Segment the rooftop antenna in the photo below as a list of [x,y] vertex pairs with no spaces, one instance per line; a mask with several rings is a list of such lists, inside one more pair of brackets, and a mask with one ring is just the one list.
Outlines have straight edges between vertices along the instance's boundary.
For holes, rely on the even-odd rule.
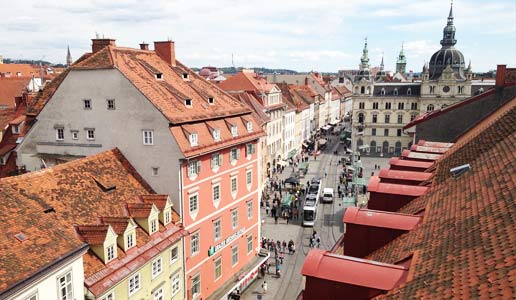
[[233,53],[231,54],[232,60],[232,65],[233,69],[235,69],[236,70],[234,62],[234,57]]

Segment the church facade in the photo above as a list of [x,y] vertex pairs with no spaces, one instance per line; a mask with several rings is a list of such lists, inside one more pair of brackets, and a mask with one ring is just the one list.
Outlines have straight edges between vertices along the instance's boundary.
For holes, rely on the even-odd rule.
[[396,73],[391,77],[384,71],[383,58],[378,72],[373,76],[370,71],[367,44],[366,40],[361,59],[360,70],[354,79],[353,88],[353,131],[355,136],[357,149],[370,155],[385,156],[399,156],[403,150],[409,148],[412,143],[412,138],[408,133],[403,131],[403,126],[415,118],[420,114],[444,108],[488,89],[494,85],[494,81],[488,81],[474,80],[470,63],[466,69],[463,54],[454,47],[457,41],[455,37],[456,28],[453,23],[453,14],[451,6],[446,26],[443,31],[443,38],[440,42],[442,46],[440,50],[433,54],[429,62],[423,66],[420,78],[415,79],[405,73],[406,59],[403,47],[398,57],[396,65]]

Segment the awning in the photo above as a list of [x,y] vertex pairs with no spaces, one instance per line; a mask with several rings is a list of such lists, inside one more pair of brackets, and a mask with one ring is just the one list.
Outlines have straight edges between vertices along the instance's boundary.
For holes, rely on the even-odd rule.
[[321,128],[323,130],[328,130],[332,128],[332,126],[330,125],[326,125]]
[[365,180],[364,178],[356,178],[355,182],[354,180],[353,183],[354,184],[360,186],[364,186],[366,185]]
[[284,181],[285,183],[296,184],[298,183],[298,180],[294,177],[290,177],[288,178]]
[[325,139],[319,139],[318,143],[320,144],[318,145],[322,145],[326,144],[327,140]]
[[361,150],[368,149],[370,146],[368,144],[364,144],[366,145],[363,145],[359,147],[357,147]]
[[278,161],[277,160],[277,165],[283,166],[287,166],[287,162],[282,160]]
[[299,164],[298,167],[300,169],[307,169],[309,164],[305,162],[303,162]]
[[286,158],[291,158],[295,156],[297,153],[297,149],[293,149],[295,150],[291,150],[288,154],[288,157]]
[[345,203],[353,203],[355,202],[355,198],[353,197],[344,197],[342,201]]
[[287,193],[283,198],[281,202],[281,206],[284,207],[290,207],[292,202],[294,199],[293,195]]

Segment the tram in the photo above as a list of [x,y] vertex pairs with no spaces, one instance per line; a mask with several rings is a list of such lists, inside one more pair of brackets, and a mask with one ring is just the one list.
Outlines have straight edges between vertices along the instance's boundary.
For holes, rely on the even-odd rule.
[[313,227],[315,223],[317,211],[318,202],[319,198],[315,195],[310,194],[306,196],[303,207],[303,218],[302,222],[303,226],[309,226]]

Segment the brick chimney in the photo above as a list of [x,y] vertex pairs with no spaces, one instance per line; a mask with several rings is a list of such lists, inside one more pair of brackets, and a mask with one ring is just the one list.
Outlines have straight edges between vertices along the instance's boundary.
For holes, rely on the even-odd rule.
[[144,43],[138,44],[140,45],[140,49],[143,50],[149,50],[149,44],[142,42]]
[[175,46],[173,41],[160,41],[158,42],[154,42],[154,48],[157,55],[171,66],[176,66],[175,51]]
[[95,38],[97,39],[92,39],[92,53],[96,53],[97,52],[105,47],[110,46],[116,46],[115,43],[115,39],[103,38]]
[[506,65],[497,65],[496,80],[496,84],[494,85],[500,87],[503,86],[505,83],[506,69]]

